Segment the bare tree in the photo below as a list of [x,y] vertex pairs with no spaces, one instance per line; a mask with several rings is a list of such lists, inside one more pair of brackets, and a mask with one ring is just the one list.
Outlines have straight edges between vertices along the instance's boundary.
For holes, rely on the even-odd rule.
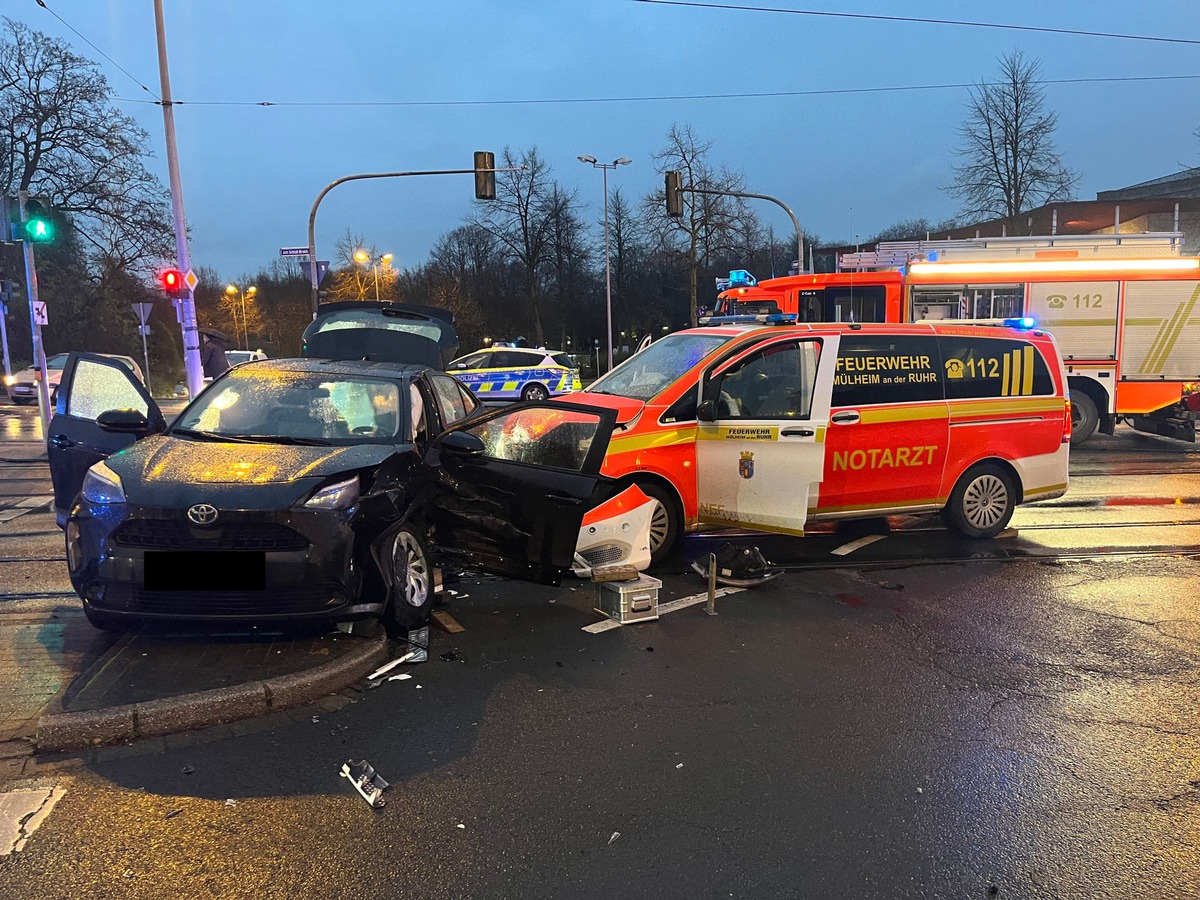
[[[742,198],[708,194],[683,193],[684,213],[679,219],[666,216],[664,188],[643,198],[643,212],[657,249],[678,252],[686,258],[688,268],[691,317],[696,320],[698,304],[698,271],[717,253],[744,250],[749,237],[760,230],[756,218]],[[672,125],[665,146],[653,156],[658,172],[681,171],[684,186],[720,191],[744,191],[744,177],[723,167],[715,167],[708,158],[713,143],[700,139],[689,125]]]
[[113,92],[95,63],[72,52],[68,45],[6,17],[0,43],[0,187],[7,192],[25,190],[48,199],[58,211],[68,214],[85,245],[108,266],[136,267],[147,273],[157,259],[169,254],[173,245],[166,191],[156,177],[146,170],[143,160],[149,156],[147,133],[108,102]]
[[490,232],[509,259],[520,270],[524,287],[524,299],[528,309],[537,343],[543,345],[545,338],[541,303],[544,292],[545,268],[554,261],[556,231],[565,216],[573,216],[578,203],[575,192],[562,189],[551,177],[551,169],[533,146],[518,159],[509,147],[504,147],[502,167],[517,170],[499,174],[496,199],[482,204],[471,224]]
[[1018,49],[1000,58],[1000,79],[993,83],[982,82],[971,91],[967,117],[958,129],[963,144],[955,151],[965,162],[954,168],[954,183],[946,190],[962,200],[962,216],[968,220],[1008,217],[1049,202],[1071,199],[1080,176],[1063,166],[1053,140],[1058,115],[1045,109],[1044,92],[1038,82],[1040,63],[1026,59]]

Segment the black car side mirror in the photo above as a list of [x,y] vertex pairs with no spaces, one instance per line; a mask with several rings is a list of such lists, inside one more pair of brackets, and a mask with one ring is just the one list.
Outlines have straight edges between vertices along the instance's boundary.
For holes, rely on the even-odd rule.
[[132,433],[149,432],[151,426],[145,415],[136,409],[110,409],[100,414],[95,422],[103,431],[121,433]]
[[716,421],[716,403],[711,399],[705,399],[698,404],[696,412],[697,421],[712,422]]
[[480,437],[465,431],[455,431],[446,435],[437,442],[442,449],[459,453],[475,455],[485,453],[485,445]]

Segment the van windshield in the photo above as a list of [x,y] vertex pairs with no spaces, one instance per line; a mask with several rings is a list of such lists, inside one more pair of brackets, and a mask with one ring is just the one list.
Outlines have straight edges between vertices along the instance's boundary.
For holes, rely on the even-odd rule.
[[675,381],[718,347],[732,339],[733,335],[693,333],[670,334],[633,356],[588,387],[586,391],[610,394],[646,401]]

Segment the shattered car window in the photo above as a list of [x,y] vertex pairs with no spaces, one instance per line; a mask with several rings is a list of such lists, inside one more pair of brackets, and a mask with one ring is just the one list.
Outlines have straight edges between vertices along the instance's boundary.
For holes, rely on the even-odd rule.
[[244,373],[236,370],[225,377],[217,388],[199,399],[181,415],[174,428],[237,438],[279,439],[284,438],[317,439],[334,443],[395,442],[401,423],[399,386],[396,382],[358,378],[331,378],[328,373],[292,372],[254,367]]
[[490,419],[466,431],[477,436],[484,442],[486,455],[493,458],[578,471],[582,469],[593,439],[599,427],[599,418],[594,414],[563,409],[534,408],[518,410]]
[[387,318],[375,311],[346,311],[325,314],[318,323],[315,334],[348,329],[373,329],[404,332],[438,341],[444,333],[444,326],[437,323],[404,318]]
[[73,417],[95,421],[102,412],[117,409],[133,409],[148,416],[148,406],[129,379],[125,369],[81,358],[77,363],[67,414]]

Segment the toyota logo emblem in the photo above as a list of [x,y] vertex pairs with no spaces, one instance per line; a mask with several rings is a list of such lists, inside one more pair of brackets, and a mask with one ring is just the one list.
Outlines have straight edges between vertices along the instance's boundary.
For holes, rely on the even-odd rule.
[[219,514],[217,509],[212,505],[205,503],[195,505],[188,509],[187,514],[188,519],[195,524],[200,525],[210,525],[216,522]]

